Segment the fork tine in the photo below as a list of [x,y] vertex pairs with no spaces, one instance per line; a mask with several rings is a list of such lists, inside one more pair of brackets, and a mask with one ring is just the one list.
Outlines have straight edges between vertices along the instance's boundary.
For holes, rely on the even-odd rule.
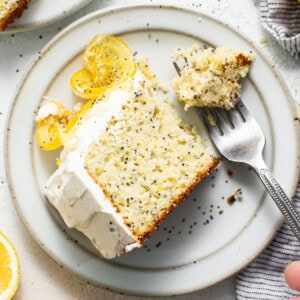
[[182,60],[173,61],[173,65],[178,75],[181,76],[181,72],[184,67],[187,63],[187,59],[185,57],[181,59]]
[[212,138],[213,139],[214,139],[221,136],[223,134],[220,129],[217,125],[217,121],[214,125],[213,122],[215,120],[209,119],[214,117],[210,109],[206,108],[199,108],[198,110],[200,113],[204,122],[205,126],[209,133]]
[[244,120],[245,121],[250,118],[252,117],[252,116],[246,106],[242,101],[241,98],[237,104],[236,103],[236,108],[240,113],[242,117]]
[[178,75],[181,76],[181,70],[177,63],[175,62],[173,62],[173,65]]
[[245,122],[246,120],[246,119],[238,107],[235,107],[227,111],[227,113],[229,117],[231,123],[234,129],[234,127],[235,127],[242,122]]
[[226,117],[226,112],[222,109],[216,108],[212,108],[214,109],[211,109],[217,122],[217,124],[223,134],[225,134],[229,132],[232,127],[228,118],[228,114]]

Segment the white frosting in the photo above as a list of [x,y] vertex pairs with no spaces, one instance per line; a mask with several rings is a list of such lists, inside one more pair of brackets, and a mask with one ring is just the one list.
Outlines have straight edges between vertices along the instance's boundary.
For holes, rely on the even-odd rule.
[[[99,138],[99,133],[106,125],[112,116],[116,117],[121,109],[122,106],[140,85],[141,78],[139,73],[129,87],[113,91],[107,101],[100,101],[94,105],[92,109],[88,111],[84,121],[78,128],[72,138],[65,147],[61,155],[62,163],[52,176],[48,180],[45,190],[45,195],[54,207],[58,210],[68,227],[77,229],[87,236],[102,255],[107,258],[112,258],[121,254],[132,250],[140,246],[124,223],[122,218],[115,210],[110,201],[106,200],[102,190],[92,179],[87,173],[84,167],[83,157],[85,152],[90,144]],[[47,111],[41,107],[41,114],[46,115]],[[52,111],[52,106],[47,106]]]
[[53,102],[48,102],[41,106],[41,107],[38,112],[38,114],[36,118],[37,120],[45,118],[50,115],[58,115],[59,111],[59,108],[57,104]]

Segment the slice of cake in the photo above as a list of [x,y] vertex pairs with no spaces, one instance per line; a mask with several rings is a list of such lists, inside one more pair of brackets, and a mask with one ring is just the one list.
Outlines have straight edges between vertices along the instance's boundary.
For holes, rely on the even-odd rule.
[[201,139],[194,129],[183,123],[168,106],[162,105],[146,87],[141,89],[123,104],[118,115],[110,119],[104,131],[100,133],[99,138],[89,146],[85,156],[85,167],[88,173],[101,188],[104,194],[122,218],[138,245],[151,233],[170,211],[182,201],[190,192],[208,173],[215,165],[216,160],[205,147]]
[[173,58],[174,62],[184,58],[184,65],[177,76],[173,80],[173,88],[179,100],[185,102],[185,110],[192,106],[209,107],[221,107],[227,109],[233,108],[239,99],[241,87],[241,79],[247,75],[253,58],[251,54],[243,51],[221,47],[215,49],[211,48],[203,48],[196,46],[188,49],[179,49]]
[[137,72],[135,77],[122,84],[119,88],[110,91],[96,100],[80,119],[70,132],[61,155],[59,167],[49,180],[45,188],[45,195],[61,215],[68,226],[79,230],[85,234],[104,257],[111,258],[122,254],[140,246],[147,237],[160,223],[216,165],[218,161],[204,144],[200,137],[193,128],[182,122],[168,105],[159,101],[143,76]]
[[5,30],[9,24],[13,23],[16,19],[20,18],[23,13],[24,10],[28,8],[28,3],[29,5],[30,0],[0,0],[0,30]]
[[[40,108],[37,118],[38,125],[37,138],[40,147],[45,151],[55,149],[61,145],[64,147],[58,160],[58,168],[49,179],[45,187],[45,195],[61,215],[68,227],[77,229],[87,236],[102,255],[107,258],[113,258],[141,246],[148,236],[163,220],[217,164],[218,160],[204,144],[201,138],[194,128],[184,123],[176,114],[169,105],[158,99],[156,91],[165,89],[149,67],[147,60],[141,59],[138,68],[130,50],[124,42],[118,38],[107,35],[97,35],[86,49],[85,54],[87,64],[84,69],[74,73],[70,83],[76,94],[86,98],[101,91],[98,97],[91,99],[71,111],[65,108],[63,104],[56,100],[50,101]],[[103,66],[107,66],[107,72],[103,72]]]

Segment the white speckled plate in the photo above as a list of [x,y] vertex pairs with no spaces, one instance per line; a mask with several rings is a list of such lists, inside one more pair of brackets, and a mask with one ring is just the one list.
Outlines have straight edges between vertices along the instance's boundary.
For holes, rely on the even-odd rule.
[[[84,48],[96,33],[111,33],[121,36],[135,52],[148,57],[151,65],[165,83],[169,84],[174,72],[170,57],[176,47],[189,46],[195,42],[205,43],[215,46],[223,45],[253,51],[256,56],[249,76],[243,83],[243,99],[262,127],[267,138],[265,157],[267,163],[289,196],[293,195],[297,182],[299,170],[299,131],[295,116],[293,103],[285,85],[274,69],[254,45],[239,33],[219,21],[191,10],[168,6],[129,6],[98,11],[79,20],[60,33],[46,46],[29,70],[20,87],[13,104],[7,126],[6,155],[8,179],[16,207],[25,225],[39,244],[57,263],[89,282],[113,290],[131,294],[150,295],[170,295],[186,293],[212,285],[230,276],[244,267],[261,252],[271,239],[282,221],[280,213],[265,192],[254,174],[248,167],[223,161],[211,175],[195,189],[185,202],[168,217],[142,248],[122,257],[110,261],[98,257],[89,242],[78,232],[66,228],[58,214],[42,196],[42,187],[55,168],[56,153],[44,153],[38,149],[34,138],[35,128],[34,117],[44,95],[60,99],[69,104],[77,100],[70,89],[68,81],[70,76],[81,64],[80,56]],[[195,125],[203,133],[201,122],[195,111],[184,112],[181,105],[174,99],[177,112],[187,121]],[[243,189],[243,199],[230,204],[225,200],[239,188]]]
[[21,17],[12,24],[4,31],[0,31],[0,33],[12,33],[24,31],[31,30],[44,26],[48,25],[73,13],[78,10],[91,1],[92,0],[61,0],[57,1],[49,0],[32,0],[29,4],[28,9],[24,11]]

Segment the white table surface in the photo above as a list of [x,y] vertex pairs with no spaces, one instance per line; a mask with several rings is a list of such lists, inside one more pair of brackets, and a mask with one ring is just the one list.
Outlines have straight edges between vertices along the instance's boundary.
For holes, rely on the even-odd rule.
[[[75,277],[57,265],[37,244],[24,227],[14,208],[8,189],[5,173],[3,152],[4,146],[4,134],[6,118],[9,113],[9,105],[12,101],[18,85],[30,64],[44,45],[63,28],[78,18],[95,10],[117,5],[148,3],[159,3],[154,0],[125,1],[109,0],[94,0],[78,12],[52,25],[29,32],[0,35],[0,130],[1,134],[0,189],[0,229],[9,237],[16,247],[20,257],[21,265],[21,282],[15,297],[16,300],[25,299],[58,299],[113,299],[117,300],[132,299],[152,299],[150,298],[121,295],[92,286]],[[295,100],[300,103],[300,63],[291,58],[262,28],[259,21],[258,1],[248,0],[176,0],[162,2],[168,4],[178,4],[213,15],[240,29],[243,33],[259,45],[261,49],[281,73],[286,81]],[[235,299],[235,278],[232,277],[212,287],[186,295],[174,297],[165,297],[160,299],[207,299]]]

